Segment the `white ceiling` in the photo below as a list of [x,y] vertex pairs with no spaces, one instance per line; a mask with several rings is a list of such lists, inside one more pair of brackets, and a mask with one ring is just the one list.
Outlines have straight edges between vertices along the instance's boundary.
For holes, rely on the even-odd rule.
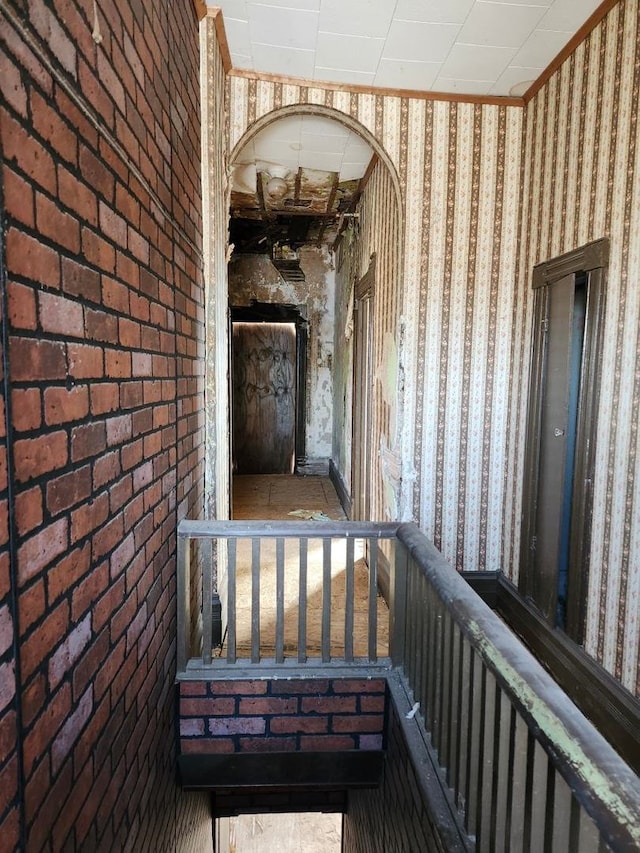
[[253,193],[256,189],[256,172],[263,171],[273,174],[285,171],[295,175],[299,168],[338,173],[340,181],[348,181],[362,177],[371,159],[373,151],[361,138],[337,121],[319,116],[306,115],[285,117],[269,125],[257,134],[239,153],[234,164],[233,189],[239,192]]
[[271,0],[262,3],[249,0],[210,0],[210,5],[221,7],[233,68],[320,81],[398,89],[479,95],[520,95],[537,78],[600,4],[601,0],[403,0]]

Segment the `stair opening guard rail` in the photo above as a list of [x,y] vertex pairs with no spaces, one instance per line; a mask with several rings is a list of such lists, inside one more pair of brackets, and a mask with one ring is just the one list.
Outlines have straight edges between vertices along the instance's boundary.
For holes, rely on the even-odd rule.
[[[322,541],[322,664],[331,665],[331,603],[332,543],[343,542],[346,555],[345,656],[340,663],[353,661],[353,583],[349,579],[357,541],[366,541],[369,581],[367,662],[384,663],[400,670],[416,703],[417,716],[437,757],[443,783],[457,809],[475,851],[636,851],[640,849],[640,780],[499,617],[482,600],[414,524],[343,522],[181,521],[178,530],[178,679],[226,677],[237,663],[245,674],[252,665],[258,678],[265,664],[273,675],[287,662],[283,644],[284,541],[295,539],[300,555],[300,587],[305,587],[305,539]],[[251,660],[236,657],[233,634],[235,541],[251,541],[251,576],[259,591],[252,590]],[[227,656],[211,660],[211,607],[203,607],[200,631],[193,631],[192,603],[212,600],[214,565],[220,542],[226,542],[227,620]],[[261,657],[259,622],[260,540],[275,540],[277,614],[275,656]],[[389,542],[389,658],[378,662],[377,574],[381,542]],[[298,625],[298,667],[307,663],[305,616]],[[202,572],[202,595],[190,588],[194,560]],[[196,540],[207,545],[204,555],[193,548]],[[201,648],[192,657],[193,637]]]

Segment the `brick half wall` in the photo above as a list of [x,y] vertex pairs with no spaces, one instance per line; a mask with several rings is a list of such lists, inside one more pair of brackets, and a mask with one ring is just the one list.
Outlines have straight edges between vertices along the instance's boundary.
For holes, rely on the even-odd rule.
[[178,684],[180,754],[187,755],[280,752],[306,752],[379,751],[385,748],[385,724],[388,696],[385,678],[345,678],[299,679],[268,679],[204,681],[184,681]]

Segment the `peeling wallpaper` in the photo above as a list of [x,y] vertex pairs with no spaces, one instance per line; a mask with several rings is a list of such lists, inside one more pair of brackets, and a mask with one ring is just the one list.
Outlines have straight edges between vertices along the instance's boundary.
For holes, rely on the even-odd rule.
[[[533,264],[606,235],[611,242],[597,466],[586,649],[633,692],[640,692],[639,664],[640,618],[640,496],[638,411],[640,407],[640,175],[637,115],[639,92],[638,0],[618,3],[525,108],[448,102],[344,92],[230,76],[227,82],[229,150],[255,122],[288,105],[318,105],[372,135],[383,155],[379,171],[401,195],[400,217],[384,216],[393,196],[371,180],[361,203],[382,219],[381,229],[399,227],[400,244],[387,314],[379,318],[376,360],[384,362],[384,322],[398,345],[397,447],[402,463],[398,516],[415,519],[451,562],[465,570],[502,569],[516,581],[531,327],[531,279]],[[394,441],[391,412],[377,426],[391,446]],[[385,491],[378,458],[377,514],[384,513]],[[349,481],[348,444],[337,454],[333,458]],[[350,400],[338,389],[334,410],[344,416]],[[349,376],[349,349],[340,362],[340,377]],[[353,275],[364,273],[362,256],[352,260]],[[368,252],[367,237],[361,230],[360,250]]]

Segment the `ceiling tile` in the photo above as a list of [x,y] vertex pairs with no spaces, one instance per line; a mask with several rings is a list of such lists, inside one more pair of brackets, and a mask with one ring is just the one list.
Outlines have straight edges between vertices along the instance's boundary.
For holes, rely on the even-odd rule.
[[[294,11],[298,10],[313,11],[317,12],[320,8],[321,0],[271,0],[267,3],[256,2],[253,0],[245,0],[247,7],[258,5],[264,5],[278,7],[288,9]],[[223,0],[223,4],[218,3],[217,0],[213,0],[215,5],[224,5],[228,0]]]
[[[534,5],[538,6],[549,7],[553,4],[554,0],[491,0],[494,2],[504,5]],[[580,3],[582,0],[574,0],[574,2]],[[476,2],[483,2],[486,0],[476,0]]]
[[509,65],[491,88],[491,94],[500,95],[509,95],[512,87],[523,82],[534,82],[540,75],[545,68],[524,67]]
[[316,58],[316,68],[339,69],[362,72],[374,73],[378,66],[384,43],[384,39],[363,38],[352,36],[342,36],[330,33],[319,32],[317,37]]
[[252,57],[243,54],[230,51],[230,55],[233,68],[237,70],[254,70],[254,65]]
[[539,25],[540,29],[547,30],[564,31],[568,33],[572,33],[579,29],[587,19],[601,4],[601,0],[582,0],[578,3],[573,0],[555,0],[552,7],[546,12]]
[[414,89],[424,91],[430,89],[442,63],[416,62],[387,59],[383,58],[380,62],[374,85],[386,88]]
[[216,5],[222,9],[223,13],[223,17],[226,24],[228,18],[234,18],[244,20],[248,20],[246,0],[219,0],[217,3],[209,5]]
[[480,95],[486,93],[487,89],[492,85],[492,81],[460,79],[444,77],[438,77],[434,82],[433,91],[444,93],[455,93],[471,95],[475,94]]
[[518,48],[533,31],[545,13],[545,8],[540,6],[506,5],[496,2],[476,2],[457,38],[457,42],[466,44],[500,46],[505,47]]
[[369,160],[365,163],[355,163],[355,164],[343,162],[340,169],[340,181],[346,181],[355,180],[361,178],[367,169]]
[[265,72],[288,76],[295,76],[305,78],[309,78],[313,73],[314,52],[309,50],[298,50],[291,48],[281,47],[265,44],[253,43],[252,52],[255,67]]
[[328,68],[316,65],[314,79],[319,81],[369,86],[372,86],[375,76],[375,72],[365,72],[335,68]]
[[316,40],[318,13],[313,11],[280,8],[268,5],[250,4],[248,8],[251,36],[254,41],[263,44],[291,47],[302,50],[313,50],[316,45]]
[[439,77],[463,80],[481,80],[495,82],[509,64],[514,56],[515,50],[511,48],[459,44],[455,44],[443,64]]
[[394,19],[438,23],[454,23],[463,24],[470,10],[474,4],[474,0],[398,0],[394,15]]
[[246,55],[250,55],[250,33],[248,21],[239,19],[224,17],[225,30],[229,44],[234,44],[234,52],[238,52]]
[[323,152],[308,152],[302,151],[300,154],[300,165],[304,168],[310,168],[319,170],[339,172],[343,159],[342,154],[334,154]]
[[347,3],[342,0],[322,0],[320,11],[319,30],[325,32],[384,38],[387,35],[395,7],[395,0],[351,0]]
[[456,24],[436,24],[393,20],[383,53],[385,59],[407,60],[429,62],[444,60],[455,41],[460,27]]
[[520,49],[509,64],[523,66],[532,66],[541,65],[545,67],[555,58],[567,42],[567,33],[545,30],[535,30]]
[[301,127],[302,133],[308,134],[313,133],[318,133],[324,135],[333,135],[347,138],[351,135],[349,130],[338,121],[323,116],[305,115],[302,118]]
[[347,144],[347,136],[342,137],[334,135],[312,134],[308,134],[303,131],[300,140],[304,151],[315,151],[343,155]]

